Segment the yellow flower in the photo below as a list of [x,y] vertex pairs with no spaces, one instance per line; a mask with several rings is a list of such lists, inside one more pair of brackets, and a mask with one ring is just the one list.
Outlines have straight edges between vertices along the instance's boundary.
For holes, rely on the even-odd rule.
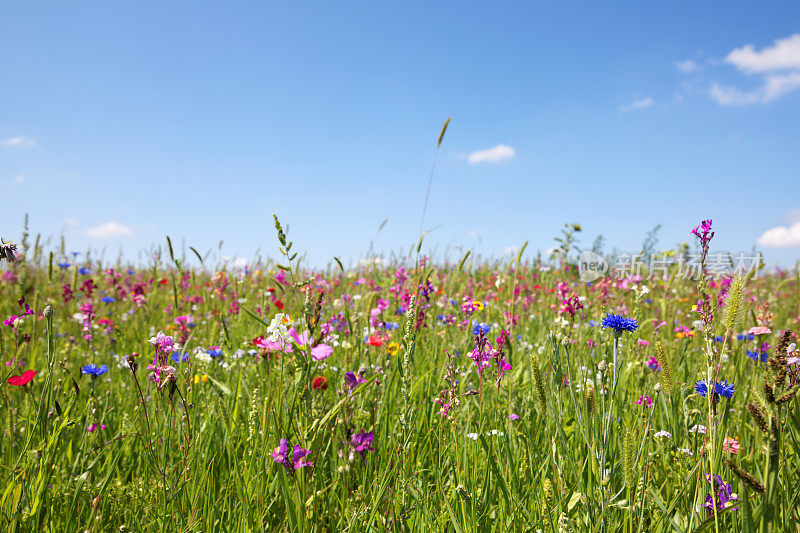
[[200,380],[200,376],[197,374],[195,374],[193,380],[194,384],[198,384]]
[[389,355],[394,356],[398,353],[399,349],[399,343],[395,342],[391,342],[386,345],[386,349],[389,354]]
[[473,301],[472,304],[475,307],[479,310],[481,311],[484,310],[484,306],[483,302],[477,301]]
[[208,379],[208,375],[204,374],[201,379],[202,379],[203,383],[207,383],[209,378]]

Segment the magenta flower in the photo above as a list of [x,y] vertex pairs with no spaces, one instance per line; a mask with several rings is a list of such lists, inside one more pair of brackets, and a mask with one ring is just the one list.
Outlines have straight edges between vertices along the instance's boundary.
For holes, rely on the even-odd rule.
[[289,474],[294,475],[294,472],[300,468],[313,466],[313,463],[307,460],[306,456],[310,454],[310,451],[303,448],[299,445],[294,446],[291,457],[289,455],[289,440],[281,438],[279,447],[276,447],[270,457],[272,457],[276,463],[283,465]]
[[362,460],[364,460],[366,453],[376,451],[372,448],[372,444],[374,435],[372,431],[369,432],[353,434],[351,438],[351,444],[356,452],[360,454]]

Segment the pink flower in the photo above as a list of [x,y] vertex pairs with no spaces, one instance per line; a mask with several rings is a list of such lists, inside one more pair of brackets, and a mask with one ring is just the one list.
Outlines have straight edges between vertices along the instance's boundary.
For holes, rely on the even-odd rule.
[[757,326],[753,327],[748,330],[748,334],[757,335],[767,334],[771,333],[771,329],[767,327],[761,326]]
[[730,452],[734,454],[738,453],[740,449],[740,444],[737,440],[727,436],[723,444],[723,452]]

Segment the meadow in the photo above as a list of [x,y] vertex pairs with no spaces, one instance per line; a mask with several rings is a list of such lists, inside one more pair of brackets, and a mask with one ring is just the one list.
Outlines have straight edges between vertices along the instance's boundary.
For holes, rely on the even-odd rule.
[[0,348],[4,371],[0,385],[0,528],[4,531],[671,531],[797,531],[800,514],[800,415],[797,410],[800,304],[799,271],[755,269],[735,275],[710,271],[707,259],[713,243],[712,221],[687,221],[686,237],[702,257],[695,276],[688,276],[675,264],[662,271],[622,275],[613,269],[595,281],[581,281],[567,225],[559,258],[523,259],[523,250],[503,260],[479,260],[467,254],[457,261],[436,263],[424,256],[422,239],[405,257],[346,267],[336,258],[327,269],[308,269],[276,217],[276,260],[262,259],[246,265],[212,264],[193,248],[179,255],[167,239],[147,265],[105,264],[85,253],[71,253],[64,243],[50,250],[26,234],[16,246],[4,245],[0,286]]

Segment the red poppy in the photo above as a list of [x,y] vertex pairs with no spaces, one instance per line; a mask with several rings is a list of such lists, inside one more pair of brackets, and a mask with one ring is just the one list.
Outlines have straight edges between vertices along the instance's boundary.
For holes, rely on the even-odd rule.
[[311,385],[312,389],[316,389],[325,390],[328,388],[328,383],[326,378],[322,376],[316,376],[312,381]]
[[165,277],[164,279],[160,280],[159,284],[160,283],[162,285],[167,285],[168,281]]
[[35,370],[26,370],[22,375],[18,376],[12,376],[7,379],[8,383],[13,386],[24,386],[33,379],[38,372]]
[[383,339],[381,337],[375,336],[370,336],[368,339],[366,344],[370,346],[380,347],[383,343]]
[[284,305],[282,301],[280,299],[276,299],[274,303],[275,307],[279,310],[283,310],[284,309]]

